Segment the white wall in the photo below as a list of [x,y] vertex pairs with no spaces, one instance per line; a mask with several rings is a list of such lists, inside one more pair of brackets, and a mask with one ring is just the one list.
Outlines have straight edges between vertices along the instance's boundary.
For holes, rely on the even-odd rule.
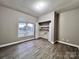
[[26,14],[16,11],[13,10],[5,7],[0,6],[0,45],[3,44],[14,42],[19,40],[17,36],[18,22],[18,21],[21,17],[27,22],[31,22],[36,24],[37,20],[36,18]]
[[40,19],[37,21],[41,22],[47,21],[51,20],[49,21],[53,20],[53,16],[54,12],[50,12],[50,13],[44,15],[38,18]]
[[35,36],[36,40],[39,36],[39,25],[37,21],[36,24]]
[[50,12],[50,13],[44,15],[40,17],[39,18],[38,22],[51,21],[50,25],[49,26],[50,30],[49,28],[49,34],[48,38],[50,39],[48,39],[52,44],[54,40],[54,12]]
[[62,41],[73,44],[79,45],[79,9],[74,9],[76,10],[73,10],[66,12],[60,14],[60,18],[59,21],[60,19],[59,24],[59,40]]

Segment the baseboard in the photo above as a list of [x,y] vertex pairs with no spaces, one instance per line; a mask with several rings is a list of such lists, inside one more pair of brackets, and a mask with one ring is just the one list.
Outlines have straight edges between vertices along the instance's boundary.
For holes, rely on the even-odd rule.
[[[27,38],[26,40],[22,40],[15,42],[5,44],[1,45],[0,44],[0,48],[12,45],[20,43],[27,41],[29,41]],[[32,40],[33,40],[33,38],[29,39]]]
[[43,39],[47,40],[52,44],[54,44],[54,42],[50,41],[49,40],[45,38],[40,37],[37,39]]
[[43,39],[48,40],[48,39],[41,37],[37,38],[39,39]]
[[68,45],[75,47],[77,47],[79,50],[79,46],[74,44],[69,43],[61,41],[57,41],[60,43],[62,43]]
[[53,44],[55,43],[50,41],[48,41]]
[[48,41],[52,44],[53,44],[55,43],[49,40]]

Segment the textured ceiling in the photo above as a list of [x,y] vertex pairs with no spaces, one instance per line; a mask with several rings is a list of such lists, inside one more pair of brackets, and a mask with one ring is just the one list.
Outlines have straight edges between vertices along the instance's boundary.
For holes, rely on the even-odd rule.
[[[67,11],[72,9],[79,8],[79,0],[0,0],[0,4],[7,7],[20,11],[28,14],[36,17],[40,17],[42,15],[52,11],[63,12]],[[45,10],[37,11],[33,8],[33,6],[36,2],[40,2],[38,1],[42,1],[47,3],[47,6]]]

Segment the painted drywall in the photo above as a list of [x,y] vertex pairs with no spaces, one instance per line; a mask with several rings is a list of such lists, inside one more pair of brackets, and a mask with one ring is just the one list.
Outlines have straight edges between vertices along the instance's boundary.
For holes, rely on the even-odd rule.
[[79,9],[74,9],[76,10],[73,10],[66,12],[60,14],[59,25],[59,40],[65,42],[72,44],[79,45]]
[[[47,39],[51,42],[54,42],[54,12],[50,12],[50,13],[44,15],[40,17],[39,18],[38,22],[52,21],[51,22],[49,25],[49,31]],[[46,35],[42,36],[43,37]]]
[[17,32],[19,19],[24,19],[26,23],[27,22],[31,22],[36,24],[37,20],[36,18],[26,14],[13,10],[2,6],[0,6],[0,45],[9,43],[18,41],[21,39],[18,39],[17,34],[18,30]]
[[37,20],[36,25],[35,36],[36,39],[39,38],[39,33],[38,35],[39,31],[39,25]]
[[40,17],[39,18],[38,22],[50,21],[49,20],[51,21],[53,18],[53,16],[54,12],[50,12],[50,13],[44,15]]

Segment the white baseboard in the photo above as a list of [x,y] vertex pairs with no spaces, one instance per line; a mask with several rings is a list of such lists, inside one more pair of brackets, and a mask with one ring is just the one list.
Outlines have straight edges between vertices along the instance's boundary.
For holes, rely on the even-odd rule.
[[[0,48],[12,45],[20,43],[27,41],[29,40],[27,38],[26,40],[22,40],[15,42],[5,44],[1,45],[0,44]],[[29,39],[32,40],[34,38]]]
[[53,44],[55,43],[49,40],[48,41]]
[[74,44],[69,43],[61,41],[57,41],[60,43],[62,43],[68,45],[75,47],[77,47],[79,50],[79,46]]
[[49,42],[53,44],[55,43],[53,42]]
[[39,37],[38,39],[42,38],[40,39],[46,39],[47,40],[52,44],[53,44],[55,43],[45,38]]

